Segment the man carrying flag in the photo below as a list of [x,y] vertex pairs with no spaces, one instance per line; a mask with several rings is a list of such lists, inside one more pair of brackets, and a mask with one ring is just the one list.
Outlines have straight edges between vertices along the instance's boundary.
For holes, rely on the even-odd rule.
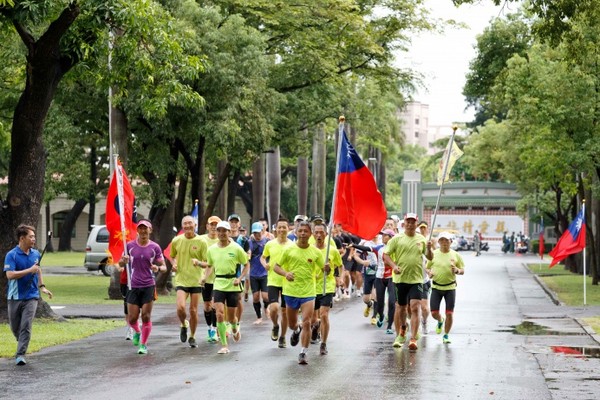
[[584,203],[576,218],[570,223],[568,230],[563,233],[553,250],[549,254],[553,259],[549,267],[550,268],[570,255],[580,252],[585,249],[586,239],[585,205]]

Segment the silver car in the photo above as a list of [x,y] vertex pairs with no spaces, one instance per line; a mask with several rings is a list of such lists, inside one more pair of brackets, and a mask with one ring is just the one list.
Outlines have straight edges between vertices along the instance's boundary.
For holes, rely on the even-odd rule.
[[101,271],[106,276],[110,276],[112,272],[112,265],[108,265],[110,255],[108,251],[109,239],[109,233],[105,225],[94,225],[87,239],[84,266],[88,271]]

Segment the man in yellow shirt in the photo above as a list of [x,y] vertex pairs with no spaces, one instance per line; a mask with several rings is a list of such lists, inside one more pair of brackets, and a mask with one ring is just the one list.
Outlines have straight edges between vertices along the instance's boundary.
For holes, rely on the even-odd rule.
[[[308,364],[306,353],[309,346],[311,333],[310,326],[314,308],[316,284],[316,270],[321,270],[329,274],[329,265],[325,265],[323,254],[308,242],[312,232],[310,224],[304,221],[299,223],[297,230],[297,242],[285,250],[280,259],[275,263],[274,269],[277,274],[285,277],[286,282],[283,288],[283,294],[285,298],[288,325],[293,331],[290,341],[292,346],[297,346],[301,333],[302,349],[298,359],[299,364]],[[302,314],[302,325],[298,325],[298,309]]]

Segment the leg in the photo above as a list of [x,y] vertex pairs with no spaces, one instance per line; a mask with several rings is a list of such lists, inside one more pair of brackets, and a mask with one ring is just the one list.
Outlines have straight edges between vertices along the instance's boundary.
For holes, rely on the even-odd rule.
[[[17,332],[16,337],[18,341],[16,356],[24,356],[27,352],[28,346],[30,341],[32,325],[35,315],[38,303],[38,299],[31,299],[33,300],[16,301],[16,306],[17,310],[14,310],[14,314],[19,314],[14,324],[16,329],[13,330],[13,335],[16,330]],[[11,322],[11,330],[13,324]]]
[[[393,321],[395,320],[395,313],[397,308],[396,305],[397,301],[396,300],[396,291],[393,282],[391,278],[387,278],[387,282],[385,285],[387,290],[388,296],[388,324],[387,329],[391,329]],[[399,315],[398,318],[399,321]]]
[[190,296],[190,304],[189,308],[190,318],[189,322],[190,326],[191,337],[195,337],[195,334],[198,322],[198,307],[199,301],[201,294],[199,293],[192,293]]
[[146,345],[152,329],[151,315],[153,306],[153,302],[150,302],[143,305],[141,310],[142,314],[142,321],[141,340],[141,344]]
[[225,320],[225,308],[223,302],[215,302],[216,315],[217,319],[217,327],[219,334],[219,336],[223,349],[219,350],[221,351],[228,348],[228,344],[227,340]]
[[[139,324],[140,307],[136,304],[128,304],[128,320],[129,326],[137,333],[141,332],[140,331]],[[143,313],[142,316],[143,318]]]
[[180,323],[182,327],[187,326],[186,320],[187,316],[186,311],[186,302],[188,297],[188,293],[182,290],[177,290],[176,297],[177,295],[176,301],[176,305],[177,315],[179,319]]
[[411,317],[411,321],[410,325],[411,331],[411,337],[412,339],[416,339],[418,334],[419,326],[419,317],[420,299],[411,299],[410,301]]
[[330,328],[329,313],[330,307],[323,305],[321,305],[320,310],[320,315],[321,323],[320,321],[321,338],[321,342],[325,345],[327,341]]
[[301,341],[303,349],[307,349],[309,347],[311,334],[310,324],[314,311],[314,300],[308,301],[302,304],[300,309],[302,314],[302,326]]

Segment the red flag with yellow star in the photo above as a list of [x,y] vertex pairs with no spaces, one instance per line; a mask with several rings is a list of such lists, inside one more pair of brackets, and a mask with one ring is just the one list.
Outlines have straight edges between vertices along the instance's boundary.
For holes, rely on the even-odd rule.
[[[134,192],[122,166],[119,160],[113,174],[107,195],[105,219],[107,228],[109,232],[109,245],[108,249],[112,256],[113,264],[116,264],[123,254],[124,250],[124,243],[135,239],[137,235],[134,206],[135,202]],[[119,184],[122,184],[123,199],[119,198]]]

